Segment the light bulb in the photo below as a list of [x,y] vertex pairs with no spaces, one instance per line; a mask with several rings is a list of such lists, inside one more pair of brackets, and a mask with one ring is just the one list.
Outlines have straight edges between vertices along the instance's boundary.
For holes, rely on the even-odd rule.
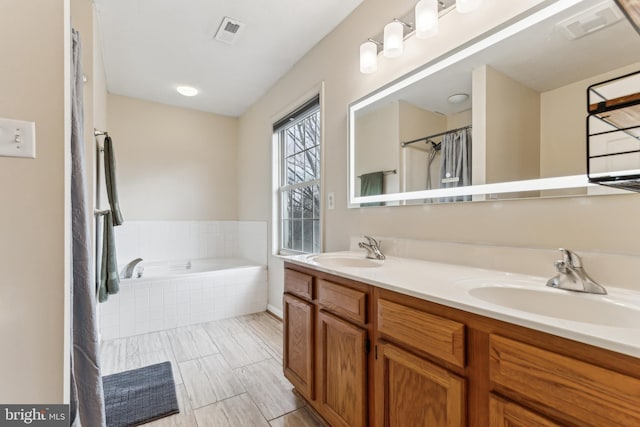
[[360,72],[364,74],[369,74],[373,73],[377,71],[377,46],[373,41],[368,41],[360,45]]
[[438,32],[438,0],[420,0],[415,7],[416,37],[420,39],[425,39],[434,35]]
[[456,10],[461,13],[468,13],[473,11],[480,7],[482,3],[482,0],[456,0]]
[[403,24],[395,21],[388,24],[384,27],[384,45],[383,52],[385,57],[392,58],[401,56],[403,52],[403,40],[404,36],[403,31]]

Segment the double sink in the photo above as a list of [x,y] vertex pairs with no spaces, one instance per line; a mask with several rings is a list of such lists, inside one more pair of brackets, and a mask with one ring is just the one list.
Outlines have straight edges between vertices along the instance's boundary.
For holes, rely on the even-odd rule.
[[[512,315],[520,313],[526,318],[533,314],[535,320],[542,315],[549,323],[567,321],[608,328],[640,329],[640,296],[635,292],[608,287],[609,295],[597,295],[574,292],[546,287],[546,278],[495,272],[493,276],[486,270],[477,269],[479,274],[469,274],[467,267],[458,267],[465,271],[462,278],[453,277],[446,291],[442,285],[435,287],[434,294],[450,293],[452,299],[465,304],[474,304],[485,309],[497,311],[506,311]],[[438,264],[400,258],[389,258],[382,260],[364,258],[363,253],[351,252],[337,252],[306,256],[307,263],[340,273],[345,273],[350,277],[356,279],[375,279],[381,276],[386,278],[395,277],[401,282],[404,278],[408,282],[413,269],[424,267],[419,264],[430,264],[425,268],[428,272],[423,281],[443,282],[437,272]],[[443,265],[451,271],[452,266]],[[413,274],[413,279],[420,276]]]

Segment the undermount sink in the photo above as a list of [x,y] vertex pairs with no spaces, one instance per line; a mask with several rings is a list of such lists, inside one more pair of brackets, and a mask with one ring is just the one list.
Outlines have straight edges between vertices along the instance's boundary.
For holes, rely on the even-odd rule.
[[385,264],[385,260],[369,259],[364,256],[364,254],[354,254],[346,253],[344,254],[324,254],[314,255],[308,258],[321,266],[329,268],[352,267],[350,268],[373,268],[380,267]]
[[504,286],[484,286],[471,288],[467,291],[470,296],[488,303],[499,305],[503,307],[539,315],[572,321],[604,326],[623,328],[638,328],[640,324],[640,307],[631,306],[622,301],[617,301],[608,296],[584,294],[547,288],[536,289],[531,288]]

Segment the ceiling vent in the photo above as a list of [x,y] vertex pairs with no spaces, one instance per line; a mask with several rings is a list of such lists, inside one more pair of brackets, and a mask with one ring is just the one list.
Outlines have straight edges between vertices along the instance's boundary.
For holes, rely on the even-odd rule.
[[228,17],[224,17],[213,39],[229,44],[233,44],[237,41],[238,37],[243,30],[245,25],[241,22],[232,18]]
[[622,14],[612,1],[606,1],[586,10],[578,14],[558,23],[558,26],[562,29],[569,40],[574,40],[582,37],[614,24],[622,19]]

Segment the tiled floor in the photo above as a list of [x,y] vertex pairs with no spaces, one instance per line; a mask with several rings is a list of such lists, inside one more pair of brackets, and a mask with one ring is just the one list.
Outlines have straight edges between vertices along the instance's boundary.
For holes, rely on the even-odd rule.
[[265,312],[251,315],[125,338],[105,341],[102,348],[102,362],[103,376],[168,360],[172,365],[180,409],[180,413],[144,425],[152,427],[178,426],[191,427],[251,427],[255,426],[278,427],[320,427],[325,425],[315,417],[302,401],[293,394],[291,385],[284,377],[282,371],[282,322]]

